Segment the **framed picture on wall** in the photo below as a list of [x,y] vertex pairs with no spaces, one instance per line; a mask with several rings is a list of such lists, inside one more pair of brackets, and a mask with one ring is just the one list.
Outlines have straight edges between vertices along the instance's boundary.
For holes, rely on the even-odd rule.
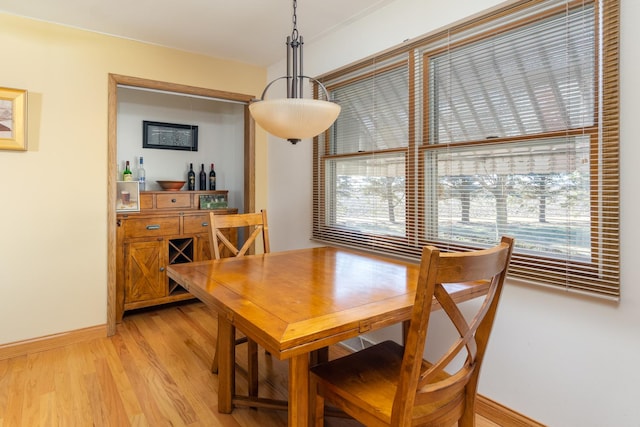
[[143,148],[149,148],[166,149],[190,151],[198,151],[198,126],[194,125],[177,124],[148,121],[143,121]]
[[27,151],[26,136],[27,98],[27,91],[23,90],[0,87],[0,149],[6,150]]

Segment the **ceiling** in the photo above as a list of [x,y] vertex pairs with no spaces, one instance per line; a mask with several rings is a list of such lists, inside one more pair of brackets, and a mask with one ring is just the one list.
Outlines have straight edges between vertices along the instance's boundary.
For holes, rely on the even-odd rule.
[[[62,0],[0,0],[0,11],[12,14],[121,37],[260,66],[268,66],[277,62],[285,56],[285,37],[291,34],[293,6],[292,0]],[[390,3],[395,0],[301,0],[297,7],[297,28],[307,44],[314,40]]]

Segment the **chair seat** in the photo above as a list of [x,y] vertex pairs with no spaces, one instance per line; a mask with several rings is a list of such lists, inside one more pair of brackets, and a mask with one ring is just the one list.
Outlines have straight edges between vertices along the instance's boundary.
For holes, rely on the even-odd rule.
[[[311,371],[319,387],[323,388],[323,395],[349,414],[349,407],[353,405],[375,415],[384,426],[390,423],[392,407],[395,397],[404,350],[402,346],[392,341],[385,341],[336,360],[313,367]],[[414,407],[415,418],[427,422],[437,419],[442,411],[451,411],[450,400],[426,405],[418,405]],[[441,373],[436,380],[440,381],[445,379],[449,376]],[[431,365],[423,360],[423,370],[428,369]],[[340,401],[350,402],[346,407]],[[462,403],[462,395],[458,402]],[[349,371],[349,375],[343,374]]]

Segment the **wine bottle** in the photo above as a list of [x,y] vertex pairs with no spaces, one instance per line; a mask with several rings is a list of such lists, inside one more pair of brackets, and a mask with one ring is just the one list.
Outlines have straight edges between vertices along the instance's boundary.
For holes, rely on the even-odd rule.
[[214,165],[212,162],[211,167],[211,169],[209,175],[209,190],[216,190],[216,173],[214,169]]
[[137,171],[137,177],[139,184],[139,190],[141,191],[145,191],[146,181],[146,173],[144,167],[143,161],[143,157],[141,155],[139,158],[139,163]]
[[204,164],[201,164],[201,170],[199,174],[199,190],[204,192],[207,188],[207,175],[204,169]]
[[188,190],[191,191],[195,191],[195,173],[193,170],[193,165],[194,164],[190,163],[190,169],[188,173]]
[[123,181],[132,181],[133,179],[132,173],[130,169],[130,166],[129,161],[126,161],[124,173],[123,171]]

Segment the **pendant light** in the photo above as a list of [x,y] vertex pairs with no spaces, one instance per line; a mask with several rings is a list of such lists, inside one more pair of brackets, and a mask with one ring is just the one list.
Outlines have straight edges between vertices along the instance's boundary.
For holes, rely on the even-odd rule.
[[[303,75],[303,60],[302,56],[303,38],[298,32],[297,25],[297,0],[293,0],[293,27],[292,34],[286,38],[287,52],[287,75],[279,77],[269,83],[264,90],[260,99],[252,102],[249,107],[250,112],[255,121],[265,130],[272,135],[285,139],[295,144],[302,139],[314,137],[326,130],[334,123],[340,113],[341,107],[336,103],[329,101],[328,91],[318,80]],[[287,97],[283,99],[264,100],[266,93],[273,83],[284,78],[287,82]],[[315,82],[325,96],[326,100],[303,98],[303,79]]]

